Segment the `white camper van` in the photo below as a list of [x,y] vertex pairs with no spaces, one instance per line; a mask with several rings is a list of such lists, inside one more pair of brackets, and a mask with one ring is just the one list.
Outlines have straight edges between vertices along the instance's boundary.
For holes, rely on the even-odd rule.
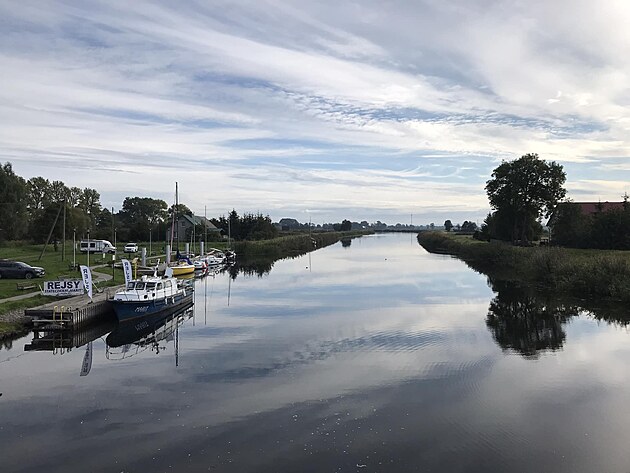
[[80,240],[80,251],[84,253],[90,252],[91,253],[103,253],[114,254],[116,251],[114,246],[109,241],[105,240]]

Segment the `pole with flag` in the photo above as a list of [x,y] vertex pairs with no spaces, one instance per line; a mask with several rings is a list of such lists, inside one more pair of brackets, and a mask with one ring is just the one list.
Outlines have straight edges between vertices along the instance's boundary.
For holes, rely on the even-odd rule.
[[126,259],[122,259],[123,270],[125,279],[125,285],[127,285],[133,278],[132,266],[130,261]]
[[92,301],[93,289],[91,272],[89,267],[84,265],[80,265],[80,269],[83,281],[84,286],[91,301]]

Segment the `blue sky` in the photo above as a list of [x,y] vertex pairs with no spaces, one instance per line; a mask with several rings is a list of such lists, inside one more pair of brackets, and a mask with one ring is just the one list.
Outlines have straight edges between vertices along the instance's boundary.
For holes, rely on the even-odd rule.
[[629,180],[630,74],[630,7],[620,1],[398,1],[199,1],[17,2],[0,0],[0,161],[11,161],[17,173],[27,178],[39,175],[75,186],[97,188],[104,206],[119,209],[124,196],[142,195],[173,201],[175,181],[179,181],[180,199],[199,214],[220,215],[232,210],[262,212],[277,220],[285,216],[318,223],[348,219],[391,222],[443,223],[444,219],[481,221],[489,208],[483,187],[494,166],[530,152],[561,163],[567,172],[568,196],[575,200],[620,200]]

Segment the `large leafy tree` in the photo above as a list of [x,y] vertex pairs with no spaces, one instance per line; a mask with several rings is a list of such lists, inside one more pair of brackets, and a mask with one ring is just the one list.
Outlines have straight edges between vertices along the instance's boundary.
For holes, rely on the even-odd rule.
[[[95,228],[95,221],[98,217],[101,211],[100,196],[99,192],[94,189],[88,188],[84,188],[79,197],[79,206],[88,218],[92,229]],[[71,189],[67,189],[67,195],[71,194]]]
[[527,154],[516,160],[502,163],[493,171],[491,179],[486,182],[486,191],[489,198],[491,207],[500,215],[502,221],[508,223],[511,230],[511,235],[496,235],[505,239],[519,240],[523,243],[527,243],[531,235],[531,229],[536,227],[536,220],[543,216],[549,216],[560,199],[564,198],[566,191],[563,186],[567,177],[562,166],[554,162],[547,162],[539,158],[538,154]]
[[167,218],[167,205],[165,201],[159,199],[136,197],[128,197],[123,201],[122,210],[118,215],[124,227],[120,233],[125,237],[132,240],[145,240],[149,238],[150,231]]
[[0,240],[5,239],[18,239],[24,236],[27,229],[27,211],[26,204],[27,188],[25,180],[14,173],[11,164],[8,162],[0,166]]

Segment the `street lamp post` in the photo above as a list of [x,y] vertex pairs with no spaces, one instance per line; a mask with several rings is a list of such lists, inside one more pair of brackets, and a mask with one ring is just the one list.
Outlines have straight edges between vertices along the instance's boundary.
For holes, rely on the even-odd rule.
[[89,268],[90,250],[90,230],[88,227],[87,232],[87,267]]

